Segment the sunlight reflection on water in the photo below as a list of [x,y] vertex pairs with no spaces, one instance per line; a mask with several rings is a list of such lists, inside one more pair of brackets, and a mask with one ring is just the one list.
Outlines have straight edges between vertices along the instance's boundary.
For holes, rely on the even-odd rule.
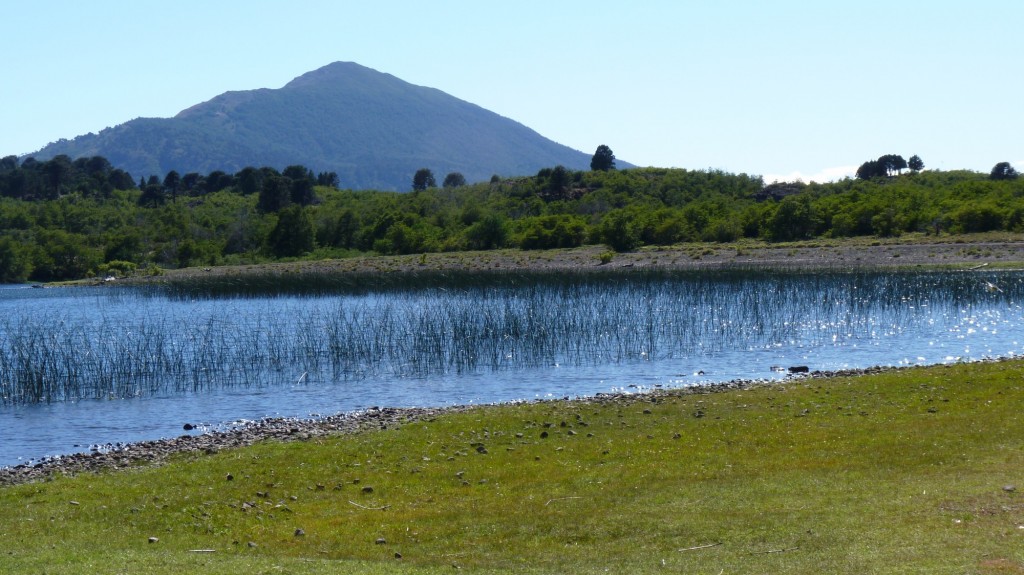
[[[0,290],[0,371],[6,402],[0,408],[0,465],[10,465],[35,457],[88,450],[90,446],[182,435],[185,422],[200,426],[194,433],[239,421],[278,416],[307,417],[381,406],[450,405],[579,396],[742,379],[781,379],[787,366],[804,365],[823,370],[952,362],[1019,355],[1024,330],[1021,273],[989,271],[982,279],[1001,285],[1001,292],[986,290],[980,277],[962,273],[781,275],[729,277],[666,277],[647,280],[540,287],[524,284],[475,290],[412,290],[407,293],[228,299],[177,299],[105,289]],[[10,383],[25,376],[32,362],[18,364],[19,358],[56,357],[81,374],[80,381],[56,385],[60,372],[40,375],[60,393],[77,393],[89,386],[89,397],[38,403],[13,401],[21,391]]]

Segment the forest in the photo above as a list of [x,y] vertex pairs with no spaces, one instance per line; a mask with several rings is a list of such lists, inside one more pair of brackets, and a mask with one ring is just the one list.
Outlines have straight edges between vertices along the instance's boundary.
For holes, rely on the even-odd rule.
[[315,173],[304,166],[245,168],[236,173],[176,174],[135,179],[100,156],[73,160],[64,155],[45,161],[10,156],[0,159],[0,282],[51,281],[136,273],[157,273],[166,268],[256,263],[288,259],[342,258],[360,254],[402,254],[507,248],[534,250],[603,244],[616,251],[689,242],[732,242],[746,237],[778,242],[817,238],[865,236],[892,237],[907,233],[950,234],[992,231],[1024,231],[1024,182],[1005,161],[988,174],[970,171],[867,169],[856,177],[826,184],[794,182],[765,184],[759,176],[708,170],[597,167],[585,172],[554,166],[523,177],[492,177],[489,182],[467,184],[459,173],[448,174],[439,188],[426,167],[410,180],[410,192],[358,191],[343,189],[335,173]]

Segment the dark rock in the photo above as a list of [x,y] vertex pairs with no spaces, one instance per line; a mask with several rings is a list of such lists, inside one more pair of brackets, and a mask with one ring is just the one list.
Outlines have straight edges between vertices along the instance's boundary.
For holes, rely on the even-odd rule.
[[809,373],[809,366],[792,366],[788,368],[789,373]]
[[305,531],[301,528],[297,528],[294,532],[294,536],[297,537],[301,537],[305,535]]
[[189,423],[187,423],[183,425],[183,429],[186,431],[190,431],[195,429],[196,428],[193,424]]

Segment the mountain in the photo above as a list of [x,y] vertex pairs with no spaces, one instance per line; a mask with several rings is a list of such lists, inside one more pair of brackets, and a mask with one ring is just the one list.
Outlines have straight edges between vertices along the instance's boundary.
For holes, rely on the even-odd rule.
[[233,173],[247,166],[283,168],[289,165],[303,165],[316,172],[337,171],[342,187],[358,189],[409,190],[416,169],[430,168],[439,182],[449,172],[461,172],[469,182],[484,181],[496,173],[503,176],[532,175],[540,169],[561,164],[570,169],[588,169],[591,156],[552,141],[521,124],[433,88],[417,86],[354,63],[336,62],[298,77],[279,89],[230,91],[181,112],[172,118],[139,118],[99,132],[53,143],[32,155],[41,161],[63,153],[73,158],[98,155],[137,177],[155,174],[161,177],[169,171],[207,173],[217,170]]

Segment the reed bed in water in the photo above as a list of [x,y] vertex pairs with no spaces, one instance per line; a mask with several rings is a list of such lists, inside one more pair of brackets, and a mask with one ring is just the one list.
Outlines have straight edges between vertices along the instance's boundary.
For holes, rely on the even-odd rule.
[[[554,365],[591,366],[709,355],[727,348],[744,350],[797,343],[812,344],[866,336],[874,331],[899,331],[919,321],[934,321],[937,313],[956,313],[984,297],[1016,301],[1021,291],[1019,276],[1008,274],[1000,278],[1001,291],[994,292],[976,275],[959,273],[755,274],[734,272],[550,275],[530,279],[521,275],[491,275],[474,279],[439,276],[418,284],[383,284],[376,293],[366,284],[352,284],[348,294],[225,301],[201,300],[185,308],[163,305],[167,297],[153,294],[119,295],[121,306],[144,305],[146,312],[129,319],[102,315],[86,318],[55,311],[45,315],[12,313],[0,321],[0,401],[7,405],[167,393],[197,393],[216,388],[453,375]],[[200,298],[202,293],[194,287],[171,292],[170,301]],[[208,297],[223,298],[226,292],[215,290]]]

